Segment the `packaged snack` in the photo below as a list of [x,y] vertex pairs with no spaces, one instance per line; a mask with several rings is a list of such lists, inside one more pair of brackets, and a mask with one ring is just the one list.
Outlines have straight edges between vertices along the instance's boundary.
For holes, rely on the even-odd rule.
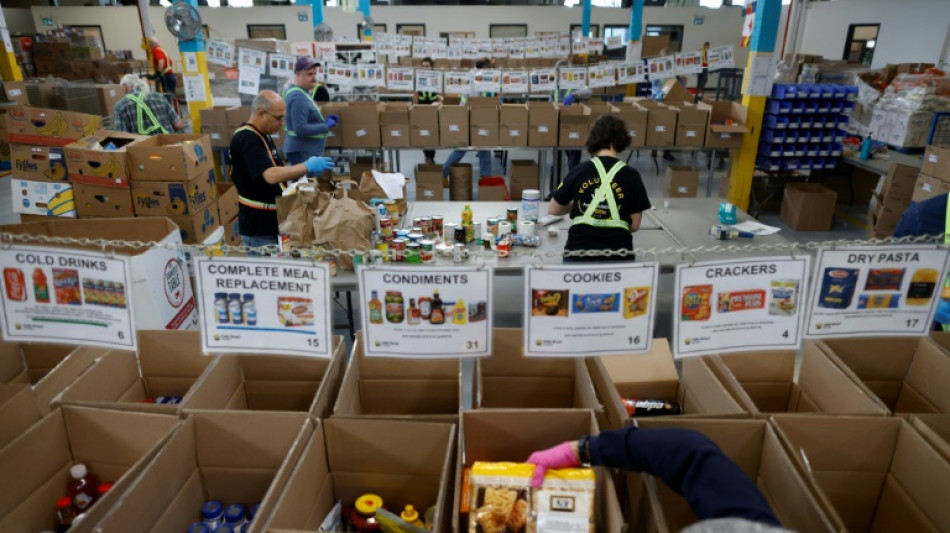
[[764,308],[765,294],[764,290],[758,289],[754,290],[736,291],[719,293],[717,297],[718,307],[718,312],[723,313]]
[[299,297],[282,296],[278,298],[278,316],[280,323],[286,327],[313,326],[314,322],[314,318],[313,303],[311,299]]
[[564,469],[546,471],[541,487],[534,490],[532,499],[533,515],[528,527],[529,532],[548,533],[595,532],[595,475],[593,470],[588,468],[568,468]]
[[884,294],[860,294],[857,309],[894,309],[898,307],[900,296],[898,293],[888,293]]
[[771,281],[770,285],[771,291],[771,299],[769,305],[769,314],[780,316],[794,316],[797,310],[797,301],[799,285],[799,281],[795,279],[777,279]]
[[567,317],[568,313],[569,291],[563,290],[532,289],[532,316],[548,316]]
[[822,279],[822,286],[819,294],[818,305],[820,307],[835,309],[845,309],[849,307],[851,303],[860,271],[856,269],[848,269],[831,267],[825,269]]
[[649,301],[650,287],[628,287],[624,289],[624,305],[623,310],[625,319],[629,319],[641,316],[647,313],[649,306]]
[[901,284],[904,273],[904,268],[879,268],[869,270],[865,286],[865,290],[871,291],[874,290],[883,290],[896,291],[900,290]]
[[938,280],[939,274],[936,269],[928,268],[922,268],[916,270],[913,274],[907,291],[906,304],[910,306],[916,306],[927,305],[930,301],[933,295]]
[[711,315],[711,306],[710,301],[712,293],[712,285],[702,285],[698,286],[689,286],[684,288],[681,309],[681,321],[697,321],[708,320]]
[[572,307],[574,313],[586,313],[615,312],[619,311],[620,293],[607,293],[603,294],[572,294]]
[[81,305],[81,289],[78,270],[73,269],[53,268],[53,279],[55,299],[58,304],[75,305]]

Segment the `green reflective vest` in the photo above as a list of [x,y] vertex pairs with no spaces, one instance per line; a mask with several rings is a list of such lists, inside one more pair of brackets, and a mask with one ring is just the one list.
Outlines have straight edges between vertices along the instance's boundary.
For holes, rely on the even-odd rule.
[[[584,212],[581,216],[574,218],[573,225],[585,224],[597,227],[608,228],[621,228],[629,231],[630,226],[628,221],[621,220],[611,185],[614,178],[621,168],[626,165],[620,160],[607,172],[598,157],[591,158],[591,160],[598,172],[601,182]],[[596,209],[606,200],[610,214],[610,219],[598,219],[593,216]]]

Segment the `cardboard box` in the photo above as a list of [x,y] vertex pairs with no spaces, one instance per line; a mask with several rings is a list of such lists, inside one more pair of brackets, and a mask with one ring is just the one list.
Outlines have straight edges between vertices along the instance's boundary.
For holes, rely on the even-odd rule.
[[30,104],[25,82],[23,81],[13,81],[3,80],[3,88],[7,101],[20,105],[27,106]]
[[668,166],[666,172],[664,179],[664,193],[667,198],[688,198],[697,196],[699,181],[699,173],[691,167],[679,166]]
[[[101,130],[92,135],[81,139],[63,148],[70,181],[97,185],[120,187],[129,187],[129,171],[128,148],[149,139],[147,136],[109,130]],[[111,144],[116,146],[116,150],[106,150],[101,147]]]
[[509,200],[507,186],[503,183],[492,183],[483,179],[485,178],[480,178],[478,184],[478,201],[494,201],[501,202]]
[[70,406],[57,409],[0,451],[0,466],[16,483],[6,483],[0,503],[0,529],[11,532],[53,530],[58,526],[54,503],[62,496],[70,478],[69,467],[81,462],[102,480],[113,482],[112,489],[90,507],[83,521],[70,530],[92,531],[91,526],[125,495],[132,482],[180,423],[176,417],[152,414],[123,412]]
[[71,61],[71,70],[73,75],[73,79],[80,80],[93,80],[94,78],[95,64],[91,61]]
[[33,43],[33,53],[36,58],[49,58],[72,59],[71,47],[70,43],[65,41],[37,41]]
[[410,145],[416,147],[435,147],[440,146],[439,139],[439,108],[435,105],[413,105],[409,111],[410,135]]
[[183,411],[200,410],[231,410],[303,412],[314,418],[328,418],[337,393],[345,359],[345,344],[341,336],[333,336],[333,354],[331,359],[273,355],[223,355],[213,360],[201,378],[194,386],[187,403],[183,404]]
[[537,147],[552,147],[558,145],[558,122],[559,112],[557,104],[550,102],[545,102],[533,101],[528,103],[529,110],[528,117],[528,146]]
[[559,128],[558,145],[562,146],[581,147],[585,146],[589,134],[591,109],[583,104],[568,106],[559,105]]
[[55,183],[65,183],[67,179],[67,169],[62,147],[32,146],[13,143],[10,147],[10,156],[12,172],[12,177],[16,179]]
[[450,105],[444,102],[439,108],[439,132],[440,144],[443,146],[469,146],[469,111],[467,106],[459,105]]
[[748,108],[736,102],[726,101],[704,101],[697,104],[699,109],[709,109],[709,124],[706,136],[706,146],[716,148],[738,148],[742,146],[743,136],[750,131],[746,125]]
[[349,169],[350,177],[359,182],[362,176],[365,172],[369,172],[375,169],[374,164],[373,157],[357,157],[350,162]]
[[[265,517],[261,531],[316,531],[338,501],[349,507],[363,494],[372,493],[380,496],[389,510],[398,513],[407,505],[415,505],[421,518],[429,506],[436,506],[436,531],[450,532],[451,504],[453,500],[456,441],[455,427],[449,424],[425,422],[333,418],[320,421],[301,454],[272,513]],[[386,442],[386,453],[379,453],[379,442]]]
[[525,104],[501,104],[499,119],[500,124],[499,135],[499,144],[503,146],[528,146],[529,128],[528,124],[529,118],[529,107]]
[[257,520],[264,521],[271,512],[285,483],[313,429],[312,424],[303,413],[241,412],[212,411],[192,413],[145,467],[121,500],[114,505],[96,525],[96,531],[113,531],[127,528],[129,524],[140,524],[140,532],[184,531],[199,518],[202,505],[212,498],[228,503],[260,504]]
[[126,94],[124,87],[118,84],[96,84],[96,92],[102,116],[114,115],[114,109],[116,104],[123,99]]
[[773,417],[771,424],[799,471],[806,473],[805,477],[831,521],[830,531],[945,531],[950,529],[950,511],[941,495],[950,490],[950,462],[942,456],[905,420],[897,418],[831,417],[785,417]]
[[[197,315],[191,287],[186,278],[183,252],[174,249],[174,245],[182,243],[178,229],[170,220],[162,218],[137,219],[131,218],[119,220],[92,220],[54,221],[38,223],[0,226],[0,230],[13,233],[96,239],[157,241],[161,246],[144,250],[136,248],[116,248],[116,253],[131,255],[131,274],[136,326],[141,329],[197,329]],[[84,248],[102,251],[100,246],[91,245]]]
[[[535,451],[545,449],[569,440],[576,440],[585,435],[595,435],[600,432],[595,419],[590,410],[576,409],[486,409],[473,411],[464,411],[460,416],[458,449],[465,452],[458,454],[455,477],[455,493],[453,507],[453,525],[459,526],[457,531],[468,531],[467,524],[461,524],[459,512],[463,471],[477,461],[510,461],[521,462]],[[619,533],[627,527],[620,512],[619,502],[613,480],[603,467],[594,467],[596,483],[594,531],[605,533]]]
[[716,368],[716,372],[725,385],[748,411],[755,416],[767,416],[773,413],[820,413],[854,415],[887,415],[887,409],[878,399],[867,393],[866,389],[835,365],[814,342],[806,341],[802,351],[801,365],[797,380],[795,378],[795,351],[776,351],[723,354],[705,358],[709,365]]
[[409,146],[411,141],[410,137],[409,118],[409,103],[403,102],[388,102],[380,106],[379,118],[381,141],[383,147],[400,147]]
[[201,134],[209,136],[211,147],[229,147],[233,129],[228,121],[228,114],[229,106],[215,106],[206,108],[200,110]]
[[44,415],[35,394],[29,385],[18,383],[11,384],[0,384],[0,450],[42,419]]
[[920,110],[909,113],[903,109],[890,110],[890,132],[885,142],[894,146],[911,148],[924,147],[927,143],[934,115],[933,111],[926,111]]
[[181,235],[182,242],[188,244],[198,244],[203,242],[220,224],[218,217],[217,203],[213,202],[210,204],[197,210],[194,214],[187,215],[167,215],[178,227]]
[[950,181],[950,147],[944,146],[928,145],[925,151],[920,169],[920,173],[947,181]]
[[82,218],[125,218],[134,216],[134,206],[131,193],[131,188],[125,187],[106,186],[77,182],[72,185],[77,214]]
[[381,146],[379,115],[382,106],[374,102],[353,102],[340,110],[341,122],[340,127],[334,129],[342,131],[342,146],[353,148],[375,148]]
[[223,224],[237,216],[239,202],[237,189],[232,183],[216,183],[217,195],[218,219]]
[[640,100],[639,105],[646,108],[648,113],[647,125],[646,146],[657,147],[674,146],[678,114],[675,108],[671,108],[648,100]]
[[456,423],[460,407],[462,382],[458,360],[415,360],[392,358],[368,358],[363,353],[362,338],[359,332],[356,337],[333,412],[333,417],[363,417],[444,422]]
[[780,214],[780,219],[795,231],[828,231],[832,227],[836,202],[836,194],[831,190],[821,185],[813,183],[788,183],[785,188]]
[[77,213],[73,187],[67,183],[52,183],[45,181],[36,181],[17,179],[13,178],[11,182],[12,208],[14,213],[38,215],[66,218],[77,218]]
[[499,100],[494,98],[471,97],[469,101],[469,137],[471,146],[496,146],[500,145],[499,136]]
[[[943,384],[950,378],[950,354],[931,339],[925,338],[860,338],[819,341],[817,346],[837,365],[857,382],[862,383],[894,414],[919,413],[937,413],[950,414],[950,393]],[[889,354],[885,359],[879,356],[883,353]]]
[[940,453],[948,460],[950,460],[950,415],[940,414],[922,414],[911,417],[911,425]]
[[442,171],[442,165],[418,164],[416,167],[415,177],[416,187],[416,201],[443,201],[444,197],[444,181]]
[[950,181],[945,181],[941,179],[929,176],[919,173],[915,186],[913,194],[911,198],[911,202],[920,202],[950,192]]
[[914,193],[919,171],[916,167],[894,163],[890,167],[884,181],[881,186],[880,195],[883,203],[889,206],[897,208],[903,208],[909,206],[912,197]]
[[[200,376],[215,358],[202,353],[200,334],[195,331],[140,330],[137,332],[140,349],[138,353],[116,350],[110,351],[66,388],[53,401],[53,406],[68,405],[80,405],[121,410],[169,414],[179,414],[190,397]],[[145,403],[160,396],[179,396],[184,398],[180,404]]]
[[[341,123],[338,123],[336,127],[330,130],[326,139],[326,147],[330,148],[331,147],[339,148],[343,146],[343,128]],[[320,107],[322,113],[326,116],[330,114],[336,114],[342,117],[342,110],[347,107],[347,103],[343,102],[325,102]]]
[[533,160],[511,160],[511,166],[510,183],[509,187],[511,200],[521,200],[523,191],[530,189],[539,190],[539,169],[537,161]]
[[164,134],[150,137],[127,148],[131,180],[152,181],[186,181],[199,176],[205,175],[214,168],[210,139],[205,135],[179,134]]
[[[687,429],[700,432],[714,442],[721,451],[735,463],[759,489],[784,527],[798,531],[832,531],[829,518],[820,498],[797,467],[774,428],[765,420],[705,420],[674,418],[646,419],[637,422],[642,429]],[[638,474],[626,474],[628,491],[632,496],[630,504],[640,509],[639,522],[653,525],[649,530],[664,533],[680,531],[698,521],[686,500],[662,481]]]
[[684,102],[677,107],[678,115],[676,133],[674,146],[703,147],[705,142],[705,136],[708,128],[709,114],[708,110],[700,108],[698,106]]
[[140,181],[133,182],[131,189],[134,205],[135,214],[139,216],[160,215],[182,215],[193,214],[206,207],[216,199],[217,191],[213,170],[206,175],[197,177],[185,182],[172,182],[158,181],[154,182]]
[[663,101],[666,105],[679,107],[683,102],[692,102],[694,98],[678,79],[674,77],[665,80],[662,87],[663,96]]
[[11,106],[6,116],[6,122],[9,142],[43,146],[64,146],[82,138],[92,134],[99,129],[101,117],[82,113],[22,106]]
[[674,364],[668,341],[663,338],[654,338],[650,352],[646,354],[587,358],[586,362],[599,399],[604,406],[605,421],[601,425],[601,429],[616,429],[634,423],[623,403],[621,398],[659,400],[667,402],[680,402],[684,415],[748,416],[747,412],[705,365],[698,364],[698,358],[687,358],[682,362],[683,374],[682,383]]
[[618,115],[623,119],[629,135],[631,136],[631,147],[635,148],[645,146],[648,122],[648,111],[633,103],[629,102],[625,102],[616,104]]
[[243,243],[239,231],[239,224],[238,217],[236,216],[226,222],[221,223],[225,229],[225,243],[232,246],[239,246]]

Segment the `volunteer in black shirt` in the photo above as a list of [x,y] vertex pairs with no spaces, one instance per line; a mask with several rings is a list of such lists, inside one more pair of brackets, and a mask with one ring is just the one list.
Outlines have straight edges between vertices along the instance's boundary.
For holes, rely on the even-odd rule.
[[232,162],[231,179],[239,193],[239,231],[244,245],[254,247],[278,244],[278,231],[275,198],[281,195],[281,183],[305,176],[308,172],[314,175],[332,167],[332,159],[325,157],[311,157],[302,163],[286,167],[269,135],[280,131],[285,115],[285,105],[282,98],[275,92],[266,89],[253,99],[251,117],[235,131],[230,144],[230,153]]
[[[595,250],[633,250],[632,233],[639,229],[643,211],[651,207],[639,173],[626,165],[616,157],[630,146],[631,139],[622,120],[614,115],[603,115],[595,123],[587,141],[587,150],[592,156],[590,160],[574,167],[555,192],[548,208],[548,214],[559,215],[570,213],[573,222],[564,251]],[[566,256],[564,261],[633,261],[633,254],[625,256]]]
[[[442,99],[438,92],[431,91],[418,91],[416,94],[416,104],[427,105],[437,105]],[[426,164],[434,164],[435,150],[423,150]],[[429,57],[425,57],[422,61],[420,67],[422,69],[430,70],[433,68],[434,64],[433,60]]]

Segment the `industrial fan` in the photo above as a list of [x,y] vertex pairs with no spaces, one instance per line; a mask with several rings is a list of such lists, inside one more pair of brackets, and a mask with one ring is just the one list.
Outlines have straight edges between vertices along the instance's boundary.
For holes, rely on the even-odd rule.
[[202,30],[202,23],[198,10],[193,6],[182,0],[171,5],[165,12],[164,18],[167,29],[181,41],[192,41]]

